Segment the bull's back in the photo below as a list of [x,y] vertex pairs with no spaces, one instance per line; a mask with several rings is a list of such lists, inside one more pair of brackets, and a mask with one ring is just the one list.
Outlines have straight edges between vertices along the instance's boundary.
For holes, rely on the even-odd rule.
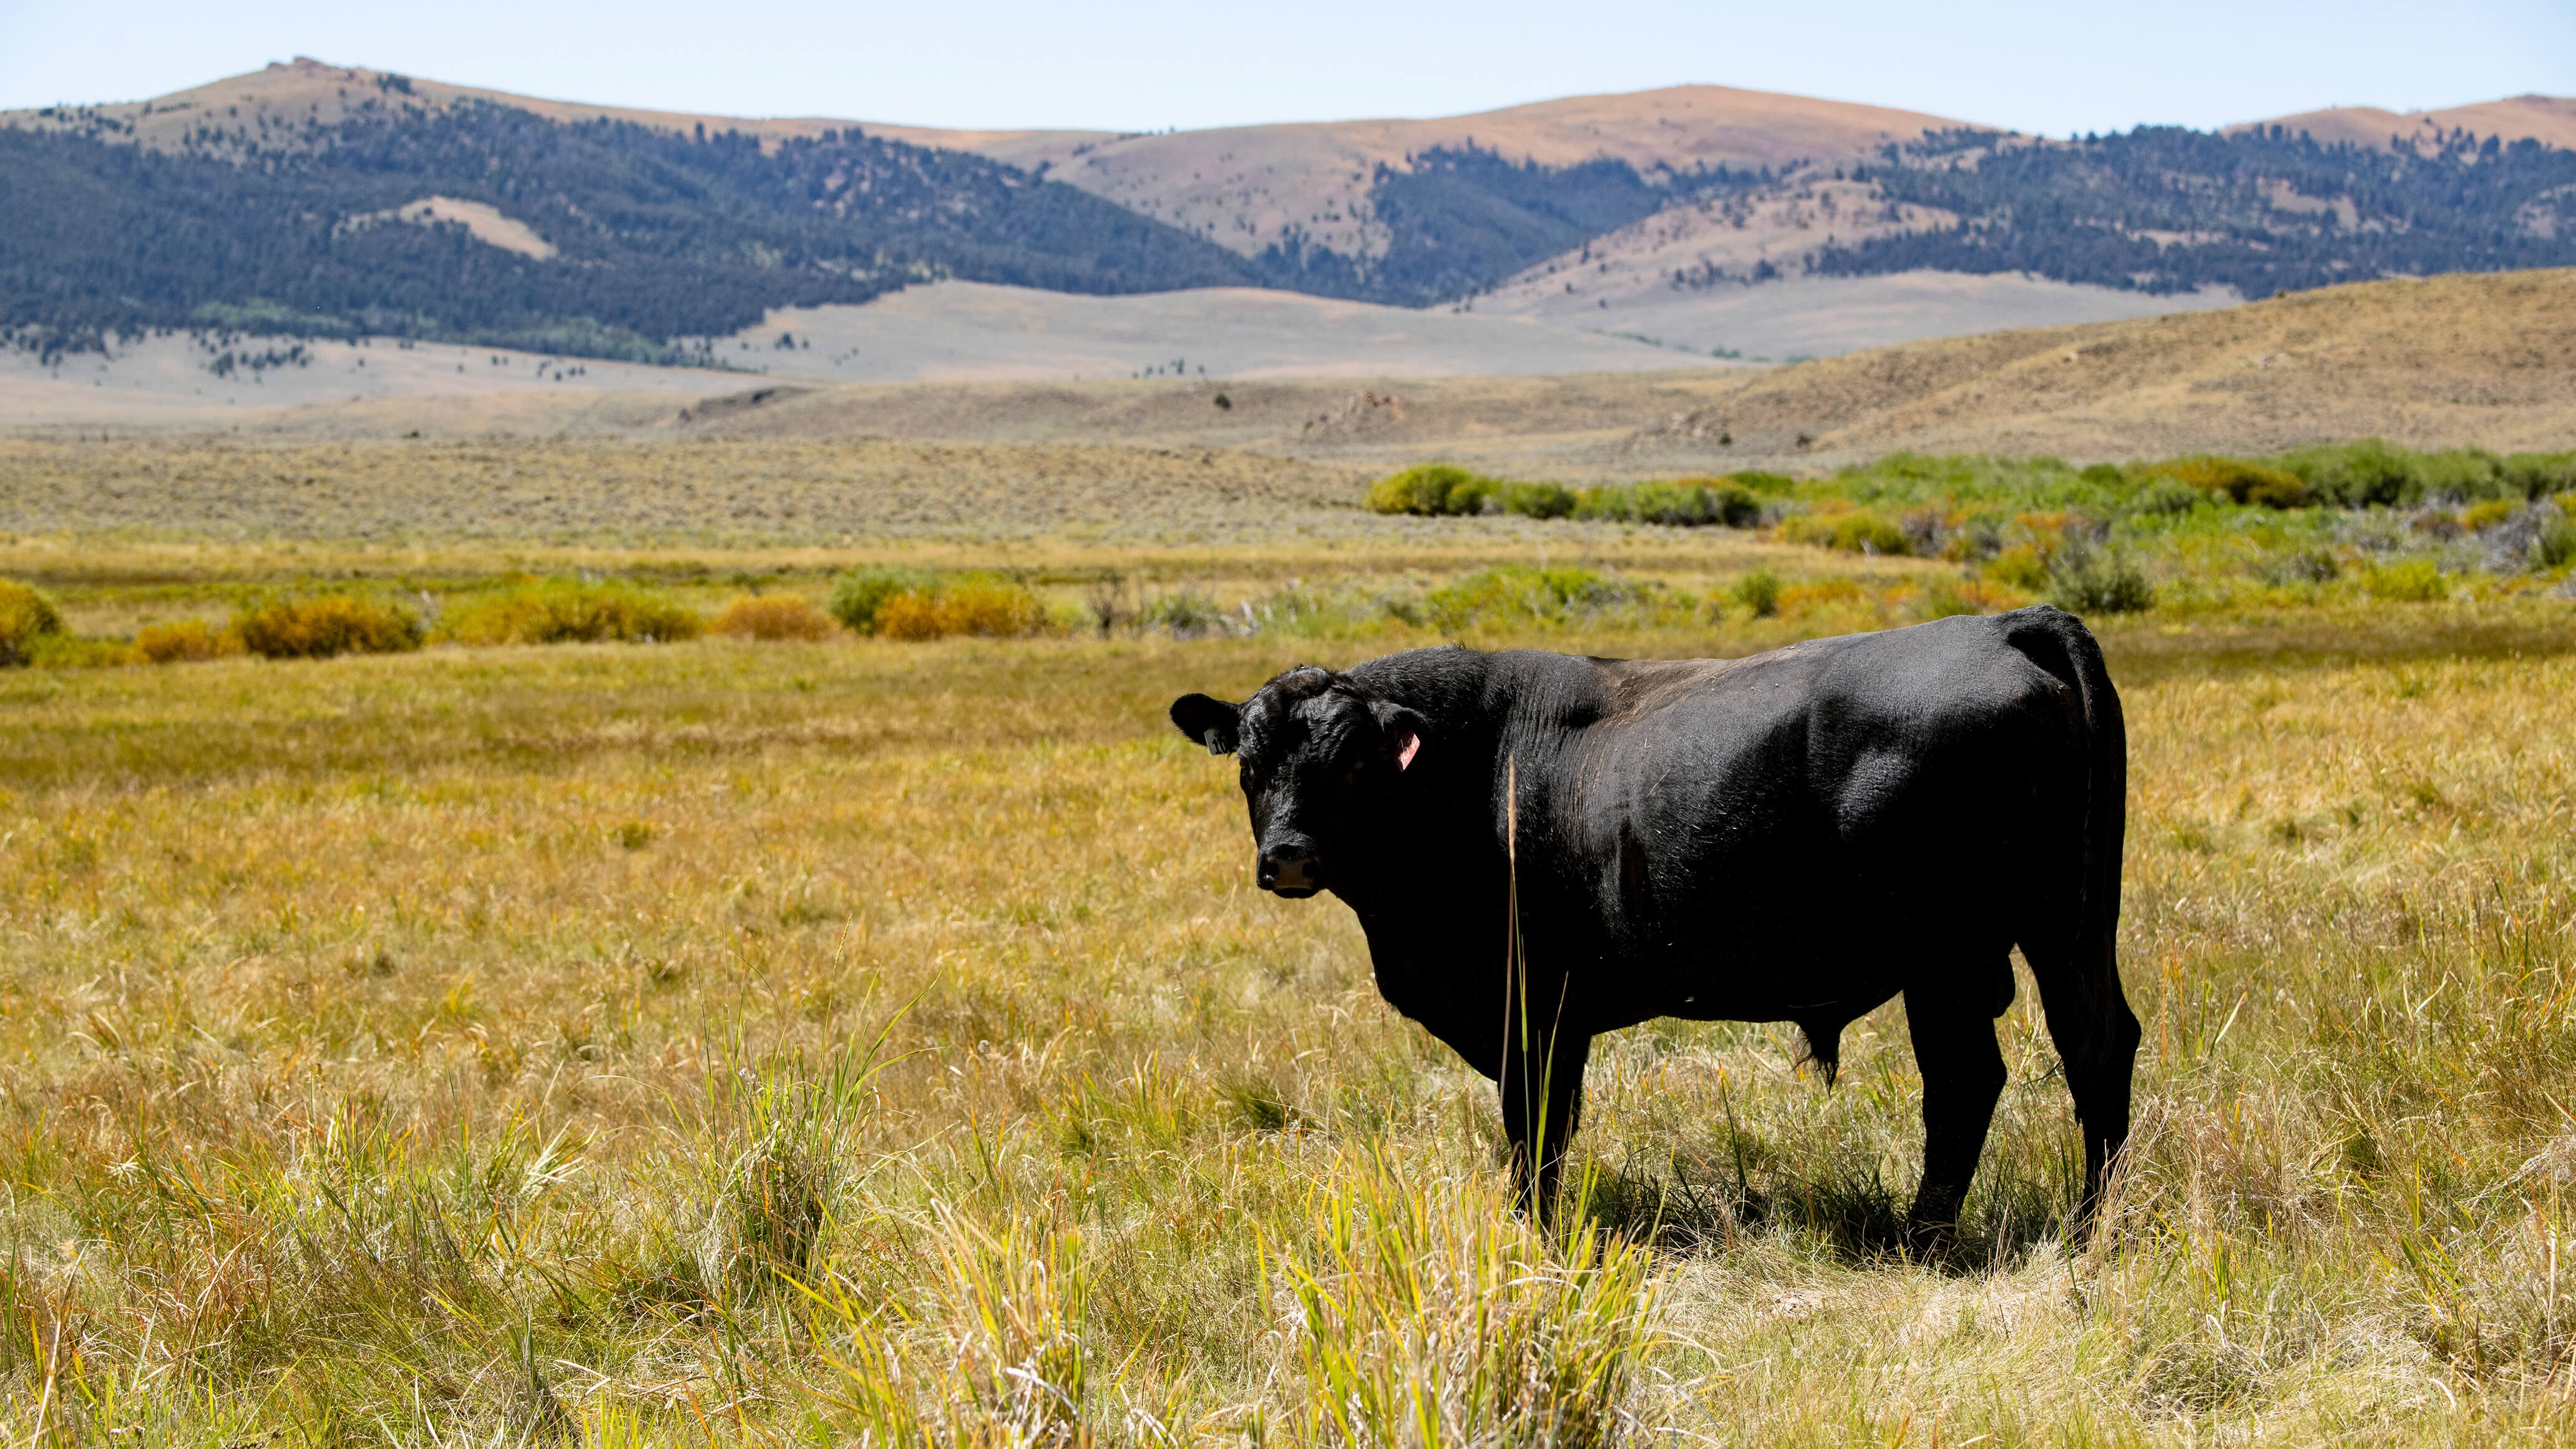
[[1883,957],[1930,912],[1992,914],[1976,932],[2009,938],[1996,884],[2049,855],[2083,786],[2082,719],[2071,690],[2013,645],[2003,620],[1968,616],[1884,633],[1817,640],[1741,661],[1634,661],[1602,665],[1609,695],[1622,704],[1571,735],[1562,783],[1569,793],[1566,874],[1577,877],[1623,957],[1653,972],[1743,971],[1797,957],[1822,970],[1832,956]]

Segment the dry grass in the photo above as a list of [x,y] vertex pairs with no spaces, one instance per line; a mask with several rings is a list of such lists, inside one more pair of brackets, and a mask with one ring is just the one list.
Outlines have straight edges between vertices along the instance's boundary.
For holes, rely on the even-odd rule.
[[837,545],[891,538],[1010,538],[1085,529],[1131,542],[1277,532],[1283,512],[1329,529],[1334,510],[1354,506],[1366,480],[1337,468],[1223,451],[861,440],[824,442],[711,439],[455,443],[393,441],[322,445],[0,442],[0,534],[120,534],[139,542],[307,540],[396,544],[486,540],[510,546],[702,544]]
[[[2567,1182],[2576,1171],[2576,990],[2571,990],[2571,638],[2561,606],[2526,599],[2129,627],[2109,635],[2132,715],[2135,781],[2126,962],[2148,1035],[2136,1162],[2105,1245],[2072,1258],[2056,1244],[2074,1185],[2070,1118],[2029,996],[2002,1024],[2014,1078],[1954,1262],[1911,1266],[1880,1251],[1914,1172],[1916,1087],[1896,1007],[1855,1026],[1831,1091],[1770,1028],[1656,1023],[1605,1042],[1580,1151],[1602,1235],[1543,1243],[1505,1215],[1487,1090],[1378,1000],[1347,912],[1252,891],[1232,774],[1169,733],[1160,710],[1187,688],[1239,692],[1295,658],[1354,659],[1377,643],[1040,639],[556,647],[0,676],[0,1174],[8,1184],[0,1426],[23,1439],[450,1441],[1243,1442],[1586,1442],[1595,1430],[1758,1443],[2440,1442],[2566,1432],[2576,1337]],[[1838,624],[1832,612],[1659,633],[1545,632],[1551,648],[1728,653]]]

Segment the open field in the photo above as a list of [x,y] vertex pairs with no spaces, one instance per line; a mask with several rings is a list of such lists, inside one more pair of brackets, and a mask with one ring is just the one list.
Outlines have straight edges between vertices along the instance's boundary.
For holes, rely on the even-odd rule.
[[[500,443],[0,442],[0,577],[40,584],[93,664],[132,658],[137,634],[326,594],[418,613],[430,648],[338,658],[0,670],[0,1432],[33,1443],[1594,1444],[2502,1444],[2576,1430],[2576,940],[2574,458],[2349,449],[2080,471],[2053,460],[1896,458],[1834,476],[1716,480],[1759,509],[1749,527],[1363,512],[1359,469],[1212,450],[720,437]],[[2145,1028],[2135,1145],[2103,1238],[2069,1248],[2076,1136],[2031,991],[1999,1024],[2012,1077],[1954,1254],[1910,1262],[1891,1249],[1918,1160],[1918,1090],[1899,1004],[1854,1024],[1829,1089],[1784,1026],[1654,1024],[1604,1039],[1578,1151],[1582,1225],[1544,1237],[1509,1216],[1490,1089],[1380,1001],[1348,912],[1253,890],[1235,776],[1164,723],[1172,697],[1447,639],[1628,655],[1725,655],[2090,589],[2132,737],[2125,978]],[[823,603],[853,565],[1024,590],[1036,637],[464,646],[445,627],[532,589],[633,590],[700,618],[752,596]]]
[[[2136,1158],[2108,1241],[2071,1257],[2060,1246],[2074,1137],[2029,992],[2002,1025],[2013,1077],[1956,1261],[1918,1266],[1878,1249],[1912,1176],[1915,1085],[1895,1006],[1853,1028],[1837,1088],[1804,1075],[1778,1029],[1655,1025],[1610,1041],[1579,1150],[1620,1248],[1596,1271],[1506,1219],[1486,1089],[1378,1002],[1346,913],[1250,889],[1231,771],[1170,734],[1160,707],[1186,688],[1240,692],[1296,657],[1341,662],[1383,646],[1255,639],[445,649],[396,658],[0,674],[0,1115],[8,1125],[7,1428],[162,1444],[552,1437],[623,1443],[914,1437],[905,1442],[1332,1442],[1330,1371],[1426,1394],[1439,1431],[1355,1433],[1360,1442],[1453,1443],[1552,1411],[1574,1441],[1588,1373],[1641,1442],[1668,1428],[1726,1443],[2500,1442],[2570,1429],[2576,1285],[2561,1285],[2576,1069],[2568,811],[2576,635],[2562,605],[2406,604],[2357,617],[2105,626],[2134,738],[2127,977],[2147,1033]],[[1524,642],[1622,652],[1739,652],[1795,631],[1740,622],[1677,632],[1525,632]]]
[[758,377],[710,370],[563,358],[451,344],[260,338],[217,341],[206,333],[123,340],[111,352],[48,356],[16,348],[0,352],[0,412],[15,430],[30,428],[225,431],[246,425],[256,429],[303,409],[368,410],[438,401],[478,416],[481,428],[535,432],[632,427],[666,418],[699,397],[742,391]]
[[276,447],[0,441],[0,466],[10,485],[0,505],[0,529],[26,535],[121,533],[138,539],[382,541],[477,539],[532,544],[734,540],[757,545],[837,543],[857,538],[962,536],[976,538],[1074,530],[1144,539],[1279,527],[1282,517],[1307,522],[1335,507],[1346,518],[1365,478],[1345,468],[1232,452],[1068,445],[1017,446],[871,439],[849,442],[710,439],[434,443],[406,441]]

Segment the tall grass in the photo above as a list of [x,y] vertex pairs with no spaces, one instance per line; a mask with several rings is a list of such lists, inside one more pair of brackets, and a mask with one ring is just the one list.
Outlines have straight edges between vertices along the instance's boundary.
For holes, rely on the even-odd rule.
[[1313,1194],[1308,1250],[1279,1253],[1274,1270],[1296,1301],[1306,1382],[1305,1427],[1317,1443],[1426,1449],[1454,1445],[1598,1446],[1625,1438],[1632,1387],[1652,1340],[1657,1289],[1648,1252],[1580,1218],[1562,1243],[1548,1244],[1512,1213],[1490,1179],[1427,1181],[1380,1161]]
[[[2454,597],[2427,603],[2326,602],[2261,618],[2104,620],[2135,756],[2124,962],[2145,1029],[2135,1148],[2102,1236],[2079,1254],[2062,1241],[2082,1162],[2044,1023],[2028,990],[1998,1024],[2012,1079],[1950,1263],[1890,1253],[1919,1152],[1919,1090],[1897,1004],[1852,1025],[1830,1090],[1774,1028],[1658,1021],[1603,1039],[1569,1173],[1594,1185],[1561,1237],[1512,1219],[1492,1088],[1382,1004],[1348,913],[1250,889],[1236,782],[1160,722],[1178,692],[1241,692],[1298,658],[1341,664],[1384,648],[1383,637],[864,640],[351,657],[285,670],[240,657],[169,671],[10,675],[0,697],[0,1430],[18,1442],[1225,1443],[1704,1441],[1775,1444],[2549,1441],[2573,1431],[2568,1101],[2576,1101],[2574,659],[2557,600]],[[1786,572],[1765,618],[1727,574],[1700,584],[1687,619],[1580,613],[1476,637],[1578,650],[1731,653],[1879,615],[1938,565],[1889,559],[1861,578]]]

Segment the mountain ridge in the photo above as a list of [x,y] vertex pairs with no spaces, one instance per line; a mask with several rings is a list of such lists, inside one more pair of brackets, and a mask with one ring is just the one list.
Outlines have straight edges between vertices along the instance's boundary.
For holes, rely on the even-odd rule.
[[[1964,126],[1922,113],[1709,85],[1553,100],[1456,117],[1300,123],[1135,135],[1072,130],[954,131],[808,117],[753,120],[553,101],[304,59],[147,101],[0,113],[0,197],[20,222],[0,237],[0,331],[23,346],[83,346],[109,329],[196,326],[327,336],[365,332],[672,361],[781,307],[847,305],[936,276],[1094,294],[1257,286],[1406,307],[1488,308],[1656,342],[1683,318],[1735,313],[1712,293],[1792,276],[2007,275],[2212,302],[2363,277],[2558,265],[2576,260],[2576,154],[2539,138],[2471,140],[2467,120],[2546,131],[2576,123],[2576,103],[2533,96],[2405,117],[2355,107],[2318,115],[2341,138],[2322,143],[2273,122],[2213,134],[2158,127],[2062,142]],[[1732,355],[1701,325],[1682,348]]]

